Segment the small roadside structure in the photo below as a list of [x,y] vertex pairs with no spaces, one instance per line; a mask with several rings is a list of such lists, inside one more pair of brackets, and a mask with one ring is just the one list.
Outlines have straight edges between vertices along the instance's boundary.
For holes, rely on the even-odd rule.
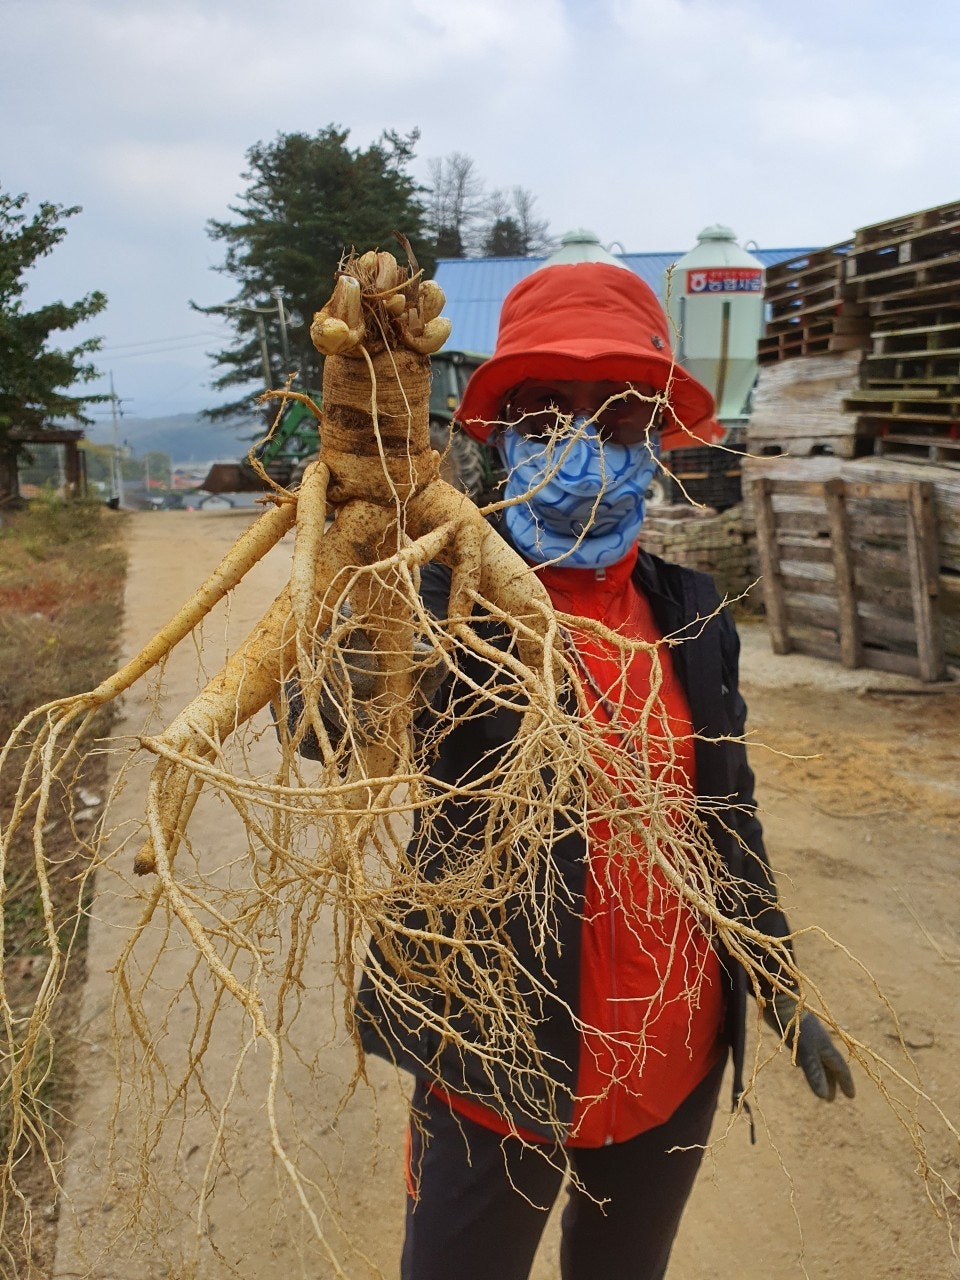
[[[87,483],[85,459],[79,443],[85,438],[83,430],[61,428],[39,429],[12,428],[8,433],[8,439],[23,447],[18,450],[17,465],[11,478],[15,482],[13,491],[7,495],[6,502],[16,501],[22,496],[29,496],[26,490],[29,482],[22,481],[22,474],[31,459],[36,463],[40,462],[40,454],[48,454],[47,465],[43,467],[44,479],[55,484],[67,498],[87,497]],[[49,445],[57,449],[54,458],[50,458],[48,452]]]

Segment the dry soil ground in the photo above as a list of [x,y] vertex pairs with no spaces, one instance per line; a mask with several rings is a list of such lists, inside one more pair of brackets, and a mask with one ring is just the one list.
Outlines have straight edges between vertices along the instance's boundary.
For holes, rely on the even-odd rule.
[[[960,867],[956,835],[960,804],[960,693],[925,694],[909,679],[850,671],[799,656],[773,657],[762,623],[744,627],[743,685],[751,708],[753,754],[769,847],[793,924],[812,928],[798,943],[801,959],[850,1033],[894,1062],[908,1082],[887,1079],[901,1118],[860,1070],[855,1102],[819,1103],[783,1054],[763,1068],[754,1098],[757,1144],[741,1119],[727,1132],[726,1089],[709,1154],[675,1248],[670,1280],[706,1277],[944,1280],[960,1275],[945,1226],[928,1203],[908,1127],[922,1125],[929,1160],[957,1184],[958,1148],[931,1106],[914,1104],[911,1083],[918,1083],[955,1123],[960,1117]],[[233,1076],[245,1028],[229,1023],[209,1054],[205,1083],[219,1106],[236,1084],[220,1136],[230,1169],[219,1175],[194,1247],[190,1217],[212,1137],[189,1097],[170,1113],[166,1127],[181,1139],[170,1151],[164,1139],[145,1161],[136,1157],[137,1089],[124,1093],[115,1154],[120,1181],[110,1171],[106,1136],[119,1072],[135,1087],[146,1050],[115,1063],[110,1047],[111,966],[148,885],[105,871],[100,874],[84,1008],[84,1087],[68,1168],[56,1276],[108,1278],[257,1276],[259,1280],[334,1277],[336,1265],[301,1227],[290,1189],[271,1164],[265,1133],[261,1066],[251,1059]],[[350,1279],[396,1275],[403,1200],[404,1083],[377,1064],[342,1110],[339,1105],[354,1064],[329,987],[330,949],[319,921],[315,960],[300,1015],[301,1043],[317,1055],[289,1064],[282,1122],[289,1134],[295,1112],[302,1143],[292,1152],[329,1205],[320,1223]],[[152,513],[132,518],[125,643],[132,651],[172,614],[233,539],[249,513]],[[221,619],[206,625],[206,664],[216,668],[228,634],[242,636],[284,579],[290,540],[264,562]],[[146,1003],[152,1022],[151,1052],[175,1054],[193,1023],[192,1000],[167,1008],[162,992],[174,983],[167,965],[185,964],[182,950],[151,971]],[[165,719],[196,687],[197,654],[191,648],[168,665],[160,709],[143,692],[128,696],[122,734]],[[117,839],[142,809],[142,777],[134,774],[111,807]],[[224,806],[211,805],[196,814],[198,840],[221,845],[230,838]],[[148,1202],[130,1222],[130,1178],[140,1172],[147,1190],[170,1191],[169,1201]],[[556,1222],[551,1221],[534,1270],[535,1280],[556,1276]],[[913,1063],[898,1048],[895,1023],[879,992],[897,1011]],[[270,732],[253,748],[270,761]],[[813,925],[839,941],[829,945]],[[762,1053],[774,1047],[764,1032]]]

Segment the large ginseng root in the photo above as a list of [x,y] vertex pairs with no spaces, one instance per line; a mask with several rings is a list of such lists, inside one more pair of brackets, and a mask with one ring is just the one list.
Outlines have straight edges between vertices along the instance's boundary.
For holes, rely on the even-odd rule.
[[[333,972],[343,989],[345,1029],[354,1034],[352,1002],[360,969],[366,972],[384,1006],[440,1043],[453,1043],[532,1106],[547,1105],[541,1123],[552,1124],[534,1009],[548,1010],[556,994],[525,969],[510,945],[504,904],[517,903],[537,956],[553,946],[564,891],[551,850],[562,830],[587,837],[603,822],[612,863],[634,860],[743,968],[756,992],[785,984],[814,1002],[848,1049],[874,1078],[893,1069],[838,1027],[782,940],[771,939],[730,910],[739,893],[720,864],[685,785],[670,785],[670,771],[650,767],[673,753],[659,691],[660,647],[628,643],[598,623],[556,616],[537,577],[465,496],[440,479],[440,459],[429,443],[429,357],[448,337],[441,290],[382,251],[346,260],[329,303],[315,317],[310,334],[325,358],[318,455],[296,493],[281,492],[182,610],[137,656],[95,690],[41,708],[17,727],[0,758],[23,772],[2,836],[0,859],[29,830],[45,914],[48,973],[34,1009],[17,1017],[2,997],[10,1123],[4,1193],[16,1194],[15,1151],[41,1125],[35,1066],[62,975],[65,935],[49,904],[43,833],[53,785],[96,711],[157,666],[290,528],[296,529],[289,581],[242,644],[164,731],[139,740],[156,758],[145,801],[147,831],[134,860],[144,904],[116,965],[116,1005],[137,1047],[131,1074],[143,1086],[142,1171],[166,1127],[190,1098],[209,1123],[210,1162],[198,1195],[197,1233],[224,1137],[229,1102],[211,1097],[202,1073],[225,1004],[239,1007],[252,1044],[266,1047],[270,1076],[263,1106],[272,1151],[334,1274],[345,1274],[323,1227],[319,1188],[299,1167],[297,1133],[284,1133],[286,1051],[308,997],[307,961],[320,936],[331,939]],[[650,698],[628,747],[586,711],[592,701],[563,637],[573,629],[618,655],[625,671],[639,649],[647,651],[653,674]],[[469,778],[435,778],[428,770],[445,735],[486,732],[492,714],[514,718],[520,729],[486,750]],[[204,788],[213,791],[239,814],[247,846],[228,858],[192,844],[188,820]],[[266,779],[237,769],[227,741],[270,705],[279,738],[276,774]],[[137,964],[141,948],[156,939],[195,958],[156,1027],[145,1009],[154,963]],[[175,1067],[162,1061],[180,997],[198,1009],[192,1034]],[[425,606],[420,577],[433,562],[449,571],[449,597],[440,611]],[[423,864],[423,848],[446,848],[443,872]],[[132,1225],[150,1185],[146,1172],[128,1206]],[[308,1035],[291,1056],[311,1064],[318,1051]],[[464,1020],[485,1032],[480,1043],[462,1039]],[[450,805],[467,815],[464,830],[450,828]],[[455,701],[443,696],[457,672]],[[203,1002],[199,970],[213,994]],[[701,974],[687,977],[694,1000]]]
[[[151,1040],[130,973],[139,944],[165,919],[175,921],[222,994],[234,997],[269,1050],[274,1088],[281,1076],[284,1005],[296,985],[319,906],[333,910],[337,965],[349,991],[370,934],[393,927],[402,903],[416,902],[423,877],[405,855],[414,809],[424,798],[421,762],[414,750],[415,691],[425,651],[442,667],[456,664],[460,650],[484,654],[507,674],[502,698],[526,717],[524,766],[508,784],[521,798],[525,770],[540,771],[564,740],[567,719],[555,692],[563,667],[550,603],[527,565],[500,540],[465,497],[439,478],[439,458],[429,445],[429,355],[449,333],[440,290],[384,253],[349,260],[311,332],[325,359],[319,458],[296,493],[274,495],[276,506],[257,522],[171,623],[120,671],[93,691],[41,708],[17,727],[1,758],[23,769],[16,801],[3,830],[2,856],[25,829],[31,830],[46,919],[48,974],[36,1006],[24,1022],[5,1006],[8,1082],[14,1105],[10,1151],[37,1124],[32,1069],[62,976],[64,936],[48,902],[43,836],[52,786],[95,712],[157,666],[295,522],[296,533],[290,582],[221,670],[163,732],[140,740],[157,758],[146,797],[147,839],[135,857],[136,873],[157,877],[117,966],[119,1003],[145,1047]],[[203,788],[213,787],[238,808],[251,840],[250,887],[240,895],[207,878],[198,849],[179,867],[177,852],[189,838],[189,817]],[[271,702],[285,740],[289,686],[297,687],[304,708],[298,733],[315,737],[320,755],[317,776],[305,779],[294,752],[283,744],[276,783],[233,776],[223,748],[229,737]],[[418,592],[419,571],[431,560],[443,561],[452,573],[449,607],[443,621],[426,614]],[[340,643],[354,634],[365,637],[373,682],[363,706],[356,706]],[[497,899],[498,849],[489,847],[486,870],[476,868],[438,891],[461,906],[465,884],[483,885],[485,900]],[[277,962],[276,1010],[267,1015],[262,935],[273,938],[279,928],[288,941]],[[473,625],[477,610],[489,609],[514,637],[507,650],[493,650]],[[553,760],[554,794],[561,799],[581,770],[581,748],[572,740],[569,764]],[[495,1051],[508,1063],[516,1044],[533,1037],[506,1005],[499,1019],[515,1033]],[[296,1182],[296,1174],[280,1139],[272,1092],[268,1111],[275,1156]],[[334,739],[322,710],[331,700],[348,709],[346,731]],[[436,981],[456,991],[458,967],[438,951]],[[527,821],[549,828],[553,821],[539,789]],[[504,882],[531,872],[512,854]],[[175,1096],[203,1069],[199,1057],[186,1070]],[[432,888],[431,916],[443,908]],[[7,1190],[14,1184],[12,1161],[7,1168]],[[156,1089],[174,1088],[164,1074]]]

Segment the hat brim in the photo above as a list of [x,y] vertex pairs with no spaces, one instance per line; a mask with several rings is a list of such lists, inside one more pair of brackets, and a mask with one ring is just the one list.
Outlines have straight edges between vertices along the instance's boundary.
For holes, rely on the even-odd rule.
[[715,442],[723,436],[723,430],[714,418],[714,401],[711,393],[668,355],[661,357],[637,352],[614,351],[601,339],[582,338],[574,355],[562,344],[546,344],[518,353],[492,357],[473,372],[455,417],[469,434],[485,444],[495,429],[507,394],[525,379],[600,381],[649,384],[666,393],[669,400],[661,433],[661,447],[664,451]]

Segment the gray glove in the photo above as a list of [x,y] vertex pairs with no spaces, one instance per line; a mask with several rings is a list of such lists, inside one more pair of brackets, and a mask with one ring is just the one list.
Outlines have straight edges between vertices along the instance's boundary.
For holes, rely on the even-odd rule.
[[796,998],[787,992],[777,992],[764,1011],[764,1018],[792,1050],[796,1045],[796,1059],[810,1087],[816,1096],[826,1101],[834,1101],[838,1084],[845,1097],[853,1098],[855,1094],[854,1082],[848,1065],[820,1020],[812,1012],[804,1010],[797,1019]]

